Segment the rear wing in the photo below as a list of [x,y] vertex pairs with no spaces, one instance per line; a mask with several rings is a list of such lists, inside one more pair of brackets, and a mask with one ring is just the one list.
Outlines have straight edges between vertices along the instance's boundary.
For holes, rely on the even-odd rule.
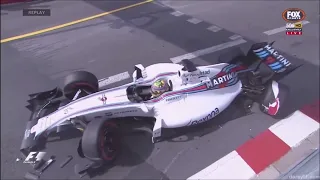
[[272,72],[272,74],[270,78],[273,80],[279,80],[286,76],[301,66],[303,65],[295,65],[280,53],[271,46],[275,43],[274,42],[270,43],[264,42],[261,43],[257,43],[252,45],[248,53],[248,56],[253,57],[251,56],[255,56],[255,59],[259,59],[260,61],[257,67],[255,68],[259,68],[259,67],[262,63],[266,65]]

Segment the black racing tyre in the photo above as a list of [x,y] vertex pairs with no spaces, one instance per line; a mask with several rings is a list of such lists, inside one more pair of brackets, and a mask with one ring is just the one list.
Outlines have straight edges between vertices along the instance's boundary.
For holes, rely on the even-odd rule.
[[86,96],[86,95],[97,92],[99,90],[99,86],[97,77],[93,74],[89,72],[85,71],[77,71],[72,73],[65,78],[64,84],[64,88],[63,90],[65,97],[69,99],[70,100],[72,100],[75,95],[78,91],[80,88],[81,92],[79,96],[80,97]]
[[95,162],[102,162],[105,164],[112,163],[120,153],[121,144],[121,140],[118,126],[110,120],[102,120],[98,119],[90,122],[87,126],[83,134],[81,143],[83,155],[88,159]]

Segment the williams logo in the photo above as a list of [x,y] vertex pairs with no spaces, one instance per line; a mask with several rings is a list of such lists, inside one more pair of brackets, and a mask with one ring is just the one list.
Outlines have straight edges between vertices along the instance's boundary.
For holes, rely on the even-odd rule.
[[282,14],[282,18],[287,22],[294,23],[302,21],[306,18],[306,14],[302,9],[296,8],[288,8],[290,9],[286,9]]

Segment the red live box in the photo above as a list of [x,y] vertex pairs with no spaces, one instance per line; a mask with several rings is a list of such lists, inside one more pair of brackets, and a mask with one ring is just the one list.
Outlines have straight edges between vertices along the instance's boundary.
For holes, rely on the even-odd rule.
[[296,32],[298,31],[286,31],[286,35],[302,35],[302,32],[300,31]]

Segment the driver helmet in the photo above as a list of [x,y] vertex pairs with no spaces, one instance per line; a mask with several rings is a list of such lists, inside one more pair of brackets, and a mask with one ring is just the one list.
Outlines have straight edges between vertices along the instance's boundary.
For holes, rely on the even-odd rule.
[[153,83],[151,87],[151,92],[153,97],[157,97],[170,90],[170,87],[168,83],[165,79],[159,79]]

